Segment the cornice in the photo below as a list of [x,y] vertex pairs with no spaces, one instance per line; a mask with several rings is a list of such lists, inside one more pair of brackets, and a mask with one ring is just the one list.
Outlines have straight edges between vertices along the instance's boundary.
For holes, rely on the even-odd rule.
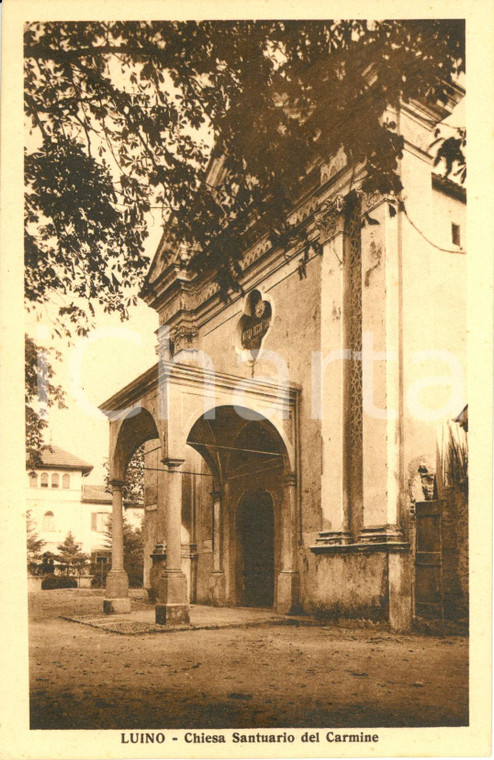
[[127,407],[132,405],[157,388],[158,384],[158,362],[148,370],[101,404],[98,408],[111,419],[113,415],[112,412],[118,412]]
[[436,173],[432,173],[432,184],[433,188],[466,204],[467,192],[465,187],[448,178]]
[[[225,301],[220,294],[220,288],[214,278],[214,273],[196,274],[186,267],[186,257],[178,249],[151,283],[149,274],[142,295],[146,303],[160,313],[160,324],[168,324],[171,329],[179,329],[184,321],[200,328],[241,297],[235,294]],[[309,239],[321,241],[333,232],[329,218],[321,227],[321,219],[339,195],[344,196],[364,178],[365,174],[362,164],[352,169],[348,164],[344,151],[340,148],[329,160],[315,163],[300,184],[301,193],[288,217],[289,223],[297,228],[306,227]],[[273,247],[263,226],[256,223],[249,230],[249,235],[257,230],[259,234],[256,242],[245,251],[240,262],[242,272],[238,279],[240,287],[245,291],[259,282],[260,275],[265,278],[290,262],[299,252],[296,246],[286,251]],[[401,105],[402,111],[417,122],[430,126],[432,121],[436,121],[449,113],[448,106],[426,104],[421,102],[412,102]],[[459,87],[451,87],[452,97],[450,106],[461,99],[464,91]],[[373,205],[364,197],[365,211],[380,203],[373,198]],[[162,255],[168,237],[164,236],[157,255]],[[406,149],[413,151],[417,148],[407,141]],[[419,157],[426,160],[426,153]],[[153,271],[158,266],[153,263]]]
[[158,363],[100,405],[99,409],[105,413],[111,419],[114,412],[118,412],[135,404],[149,394],[158,391],[159,376],[167,378],[167,382],[180,386],[197,387],[203,390],[208,386],[235,392],[239,387],[248,395],[252,395],[289,407],[293,407],[300,393],[300,386],[294,383],[281,384],[267,380],[258,380],[225,373],[220,373],[171,361],[162,361],[160,373],[158,371]]

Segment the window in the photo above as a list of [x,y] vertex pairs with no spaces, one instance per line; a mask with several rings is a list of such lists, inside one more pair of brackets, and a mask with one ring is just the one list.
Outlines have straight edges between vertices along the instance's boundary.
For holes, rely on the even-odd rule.
[[451,227],[452,241],[454,245],[461,246],[461,244],[460,225],[453,223],[452,223]]
[[38,480],[37,475],[36,473],[30,473],[29,478],[29,482],[30,488],[36,488],[38,484]]
[[55,526],[54,513],[51,511],[47,511],[43,517],[43,531],[51,532],[55,531]]
[[48,488],[49,482],[49,478],[47,473],[43,473],[41,474],[40,483],[40,487],[43,488]]
[[105,532],[108,526],[109,520],[109,514],[105,512],[100,512],[96,513],[91,513],[91,530],[101,533]]
[[52,476],[51,481],[51,487],[54,488],[59,488],[59,475],[56,473],[55,472]]
[[70,487],[70,478],[69,474],[64,474],[62,478],[62,488],[65,489],[69,489]]

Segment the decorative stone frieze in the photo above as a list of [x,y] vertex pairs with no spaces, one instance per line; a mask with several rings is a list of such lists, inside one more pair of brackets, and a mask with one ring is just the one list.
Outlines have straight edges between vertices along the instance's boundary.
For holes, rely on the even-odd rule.
[[320,243],[325,242],[341,232],[342,234],[344,227],[344,217],[343,212],[345,205],[345,200],[343,195],[338,194],[334,198],[325,200],[320,206],[314,217],[315,224],[320,233]]
[[321,167],[320,179],[321,185],[325,184],[338,174],[341,170],[347,166],[347,159],[343,148],[340,148],[333,157]]
[[307,219],[316,211],[318,207],[318,203],[316,198],[311,198],[311,199],[298,208],[293,213],[289,215],[288,219],[289,225],[296,225],[300,224]]
[[243,268],[244,270],[256,261],[263,255],[269,251],[271,247],[271,243],[268,239],[264,239],[250,250],[249,252],[244,255],[242,262]]
[[172,351],[173,355],[182,350],[193,350],[197,348],[197,343],[198,331],[195,327],[182,325],[173,330],[171,335],[172,345]]
[[371,193],[367,193],[362,191],[356,190],[361,200],[361,211],[362,215],[369,213],[384,202],[396,203],[396,199],[393,195],[387,194],[383,194],[377,190]]

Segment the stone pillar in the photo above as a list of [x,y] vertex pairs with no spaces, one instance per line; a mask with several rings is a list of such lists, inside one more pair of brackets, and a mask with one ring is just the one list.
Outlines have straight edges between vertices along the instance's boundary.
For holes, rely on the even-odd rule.
[[235,585],[233,577],[234,575],[231,564],[232,560],[231,541],[232,517],[230,507],[230,487],[227,481],[223,484],[222,499],[222,523],[223,527],[222,544],[223,567],[225,578],[225,603],[232,603],[232,589]]
[[277,611],[286,614],[298,612],[300,592],[299,574],[297,568],[297,499],[296,476],[292,473],[288,473],[282,476],[281,482],[283,487],[283,499],[281,511],[281,571],[278,577],[276,605]]
[[400,485],[402,481],[400,448],[402,444],[400,431],[401,403],[400,353],[401,333],[400,302],[401,294],[397,223],[397,216],[390,217],[386,198],[377,194],[365,199],[363,207],[378,224],[365,226],[362,230],[362,323],[363,336],[362,365],[363,389],[363,522],[359,539],[365,543],[386,543],[403,541],[400,511]]
[[333,199],[324,201],[317,222],[320,232],[320,242],[323,246],[321,266],[321,329],[320,346],[319,365],[314,373],[312,393],[313,402],[312,417],[320,420],[322,447],[321,496],[322,518],[322,528],[317,542],[325,544],[348,544],[351,540],[344,464],[345,460],[345,368],[347,349],[345,342],[345,278],[344,266],[345,250],[344,200],[340,195]]
[[165,481],[165,525],[166,547],[166,565],[159,586],[159,601],[156,607],[156,622],[162,625],[187,624],[189,620],[189,609],[186,577],[181,569],[181,523],[182,501],[182,480],[180,468],[185,460],[169,458],[163,461],[167,469],[167,475]]
[[223,512],[223,494],[221,489],[215,489],[211,492],[212,500],[213,524],[213,572],[210,581],[210,596],[212,604],[223,604],[225,600],[225,576],[223,566],[223,547],[222,534]]
[[413,559],[410,551],[389,551],[388,558],[388,582],[389,604],[389,621],[391,629],[404,632],[412,630],[412,604],[411,593],[413,569]]
[[166,557],[165,545],[166,539],[165,528],[166,512],[167,484],[166,480],[168,476],[167,472],[161,469],[161,461],[157,455],[154,465],[159,469],[156,473],[156,510],[154,524],[154,547],[150,557],[152,563],[150,573],[150,599],[154,602],[159,598],[159,589],[165,565]]
[[363,516],[360,538],[361,544],[371,544],[388,554],[387,579],[389,607],[389,623],[394,630],[406,631],[410,629],[412,621],[411,578],[411,561],[410,548],[404,540],[402,506],[404,488],[403,455],[403,394],[401,361],[402,339],[402,289],[400,212],[390,217],[386,198],[377,194],[364,199],[363,208],[378,224],[365,226],[362,230],[362,324],[363,436],[362,445],[363,467]]
[[112,565],[106,580],[106,597],[103,601],[103,609],[106,614],[130,612],[130,600],[128,596],[128,576],[124,569],[123,559],[124,555],[123,541],[122,489],[126,482],[118,480],[111,480],[112,490]]

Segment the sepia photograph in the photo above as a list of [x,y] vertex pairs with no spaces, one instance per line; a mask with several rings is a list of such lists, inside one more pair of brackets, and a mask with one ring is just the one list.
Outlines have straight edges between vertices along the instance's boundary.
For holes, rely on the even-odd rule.
[[[19,587],[26,613],[27,732],[36,738],[80,731],[113,734],[115,756],[227,756],[383,754],[381,731],[395,729],[471,728],[471,604],[469,408],[480,400],[472,384],[470,247],[467,223],[467,14],[390,18],[372,4],[372,18],[312,18],[259,15],[217,18],[205,8],[193,18],[113,16],[62,20],[33,6],[22,18],[23,116],[23,258],[24,307],[18,317],[25,340],[25,475],[20,484],[25,585]],[[59,749],[21,757],[62,757]],[[490,605],[490,578],[486,577],[484,603]]]

